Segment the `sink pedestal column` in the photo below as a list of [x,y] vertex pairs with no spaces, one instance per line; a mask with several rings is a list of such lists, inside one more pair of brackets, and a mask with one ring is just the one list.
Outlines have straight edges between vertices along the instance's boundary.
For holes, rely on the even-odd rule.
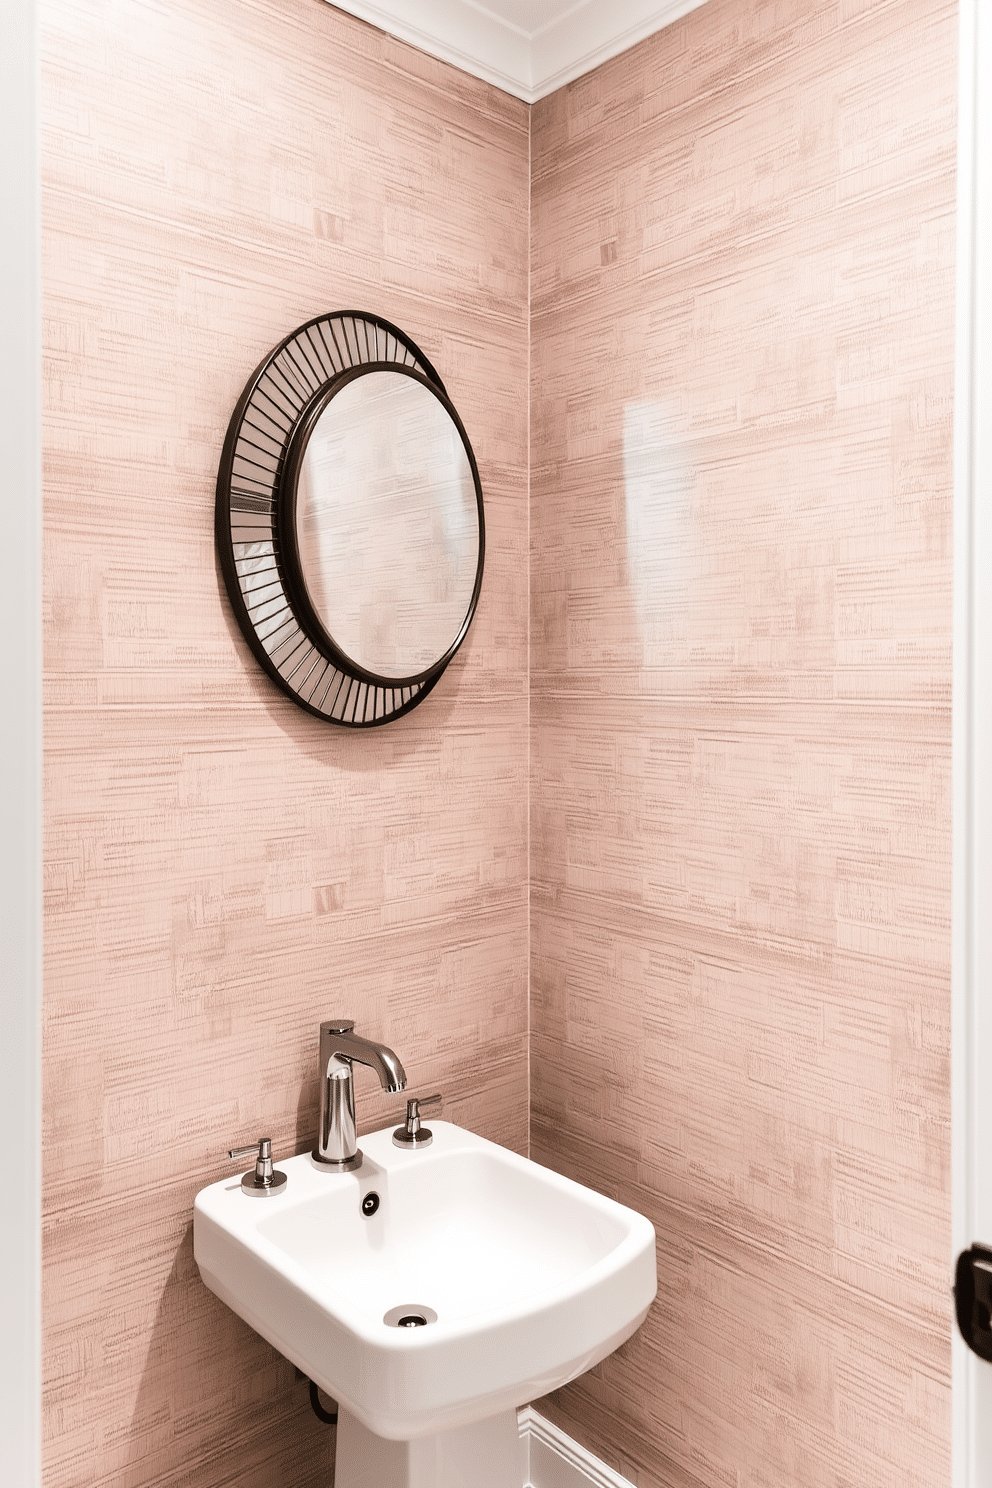
[[339,1407],[334,1488],[521,1488],[524,1476],[524,1459],[515,1409],[476,1423],[412,1441],[393,1441],[375,1436],[345,1410]]

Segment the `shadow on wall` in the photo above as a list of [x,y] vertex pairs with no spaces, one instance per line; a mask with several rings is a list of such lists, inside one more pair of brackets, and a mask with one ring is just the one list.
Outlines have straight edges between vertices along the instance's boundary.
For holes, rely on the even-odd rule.
[[[318,1421],[310,1409],[307,1382],[296,1379],[294,1367],[204,1287],[194,1259],[191,1217],[177,1247],[174,1261],[159,1302],[146,1361],[128,1431],[127,1467],[115,1481],[122,1488],[183,1483],[183,1488],[230,1488],[233,1468],[232,1441],[237,1438],[237,1488],[332,1488],[336,1432]],[[239,1418],[234,1431],[228,1417],[228,1402],[234,1401]],[[204,1395],[204,1379],[214,1383]]]
[[[253,691],[252,702],[260,704],[278,729],[306,757],[321,764],[332,763],[336,770],[366,776],[371,768],[416,756],[424,747],[424,724],[430,727],[434,736],[448,727],[458,701],[462,676],[469,663],[478,629],[478,613],[462,645],[427,698],[418,707],[402,717],[378,728],[349,728],[316,719],[286,696],[262,669],[245,640],[226,593],[220,563],[215,546],[214,559],[219,598],[226,627],[237,658],[237,667]],[[486,598],[485,578],[479,604],[480,611]]]
[[[146,1362],[127,1434],[126,1468],[113,1480],[123,1488],[144,1488],[181,1482],[184,1488],[230,1488],[233,1467],[232,1440],[237,1436],[237,1488],[333,1488],[336,1431],[317,1420],[310,1407],[308,1381],[296,1377],[295,1367],[210,1292],[202,1281],[193,1254],[192,1202],[197,1190],[216,1176],[198,1178],[189,1195],[188,1221],[178,1238],[173,1263],[159,1301]],[[297,1111],[295,1152],[308,1153],[315,1144],[317,1121],[317,1073],[315,1056],[312,1076],[301,1085]],[[375,1113],[375,1126],[400,1118],[394,1109]],[[238,1414],[237,1433],[228,1418],[231,1400]],[[233,1167],[231,1185],[239,1183],[243,1164]],[[204,1378],[214,1382],[205,1396],[199,1386]],[[277,1161],[292,1154],[276,1153]]]

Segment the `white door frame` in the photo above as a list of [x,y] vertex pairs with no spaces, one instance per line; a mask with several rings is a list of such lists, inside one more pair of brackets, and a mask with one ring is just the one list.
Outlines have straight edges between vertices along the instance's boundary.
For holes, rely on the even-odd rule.
[[[959,42],[956,357],[955,378],[953,848],[952,1129],[952,1237],[954,1257],[974,1241],[992,1244],[992,9],[987,0],[959,0]],[[965,1346],[955,1326],[953,1338],[953,1488],[992,1488],[992,1365],[977,1359]]]
[[4,531],[4,571],[0,591],[0,1044],[4,1064],[0,1076],[0,1135],[4,1165],[0,1268],[4,1280],[3,1327],[0,1331],[0,1434],[4,1480],[33,1488],[41,1482],[40,1163],[41,811],[41,533],[38,92],[37,0],[5,0],[0,66],[0,195],[4,225],[0,240],[0,446],[5,460],[0,492]]

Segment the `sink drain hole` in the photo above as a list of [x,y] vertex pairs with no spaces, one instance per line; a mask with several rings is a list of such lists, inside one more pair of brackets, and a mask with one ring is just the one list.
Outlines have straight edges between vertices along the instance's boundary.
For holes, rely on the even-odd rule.
[[392,1308],[384,1314],[383,1321],[387,1326],[408,1329],[424,1327],[437,1321],[437,1312],[422,1303],[406,1303]]

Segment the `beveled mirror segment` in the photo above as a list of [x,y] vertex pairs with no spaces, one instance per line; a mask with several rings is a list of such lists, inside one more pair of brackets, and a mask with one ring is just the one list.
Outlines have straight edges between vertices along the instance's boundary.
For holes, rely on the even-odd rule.
[[276,684],[306,711],[346,727],[375,727],[407,712],[426,697],[463,641],[479,601],[485,546],[482,492],[469,440],[434,368],[409,338],[388,322],[351,311],[317,318],[294,331],[259,365],[240,398],[229,427],[218,477],[216,533],[221,566],[236,617],[257,660]]

